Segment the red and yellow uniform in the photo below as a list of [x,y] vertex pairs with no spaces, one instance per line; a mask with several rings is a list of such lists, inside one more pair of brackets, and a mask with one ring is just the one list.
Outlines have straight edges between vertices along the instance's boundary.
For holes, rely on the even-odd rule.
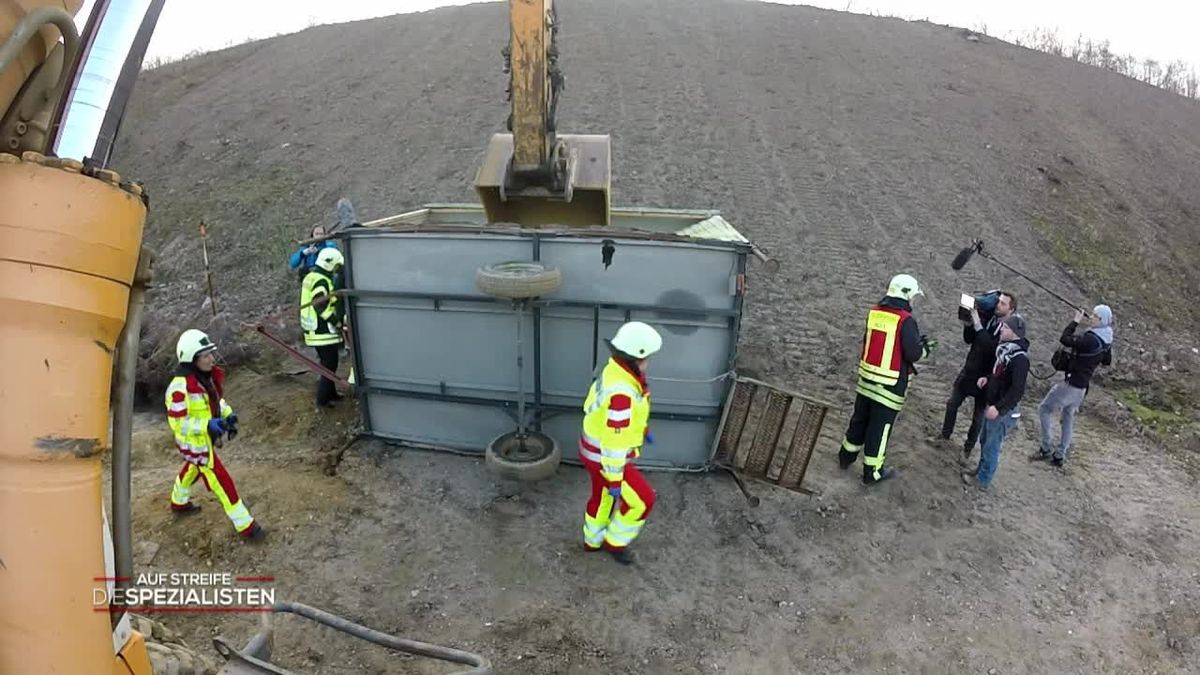
[[173,433],[176,446],[185,461],[175,480],[171,496],[172,509],[185,512],[194,508],[190,503],[191,489],[197,478],[202,478],[206,486],[218,499],[237,532],[248,537],[254,527],[254,520],[238,494],[233,481],[216,452],[209,428],[211,419],[228,420],[233,414],[232,408],[223,397],[224,372],[218,367],[214,367],[209,378],[196,369],[184,366],[173,379],[166,390],[165,399],[168,422]]
[[[632,461],[638,457],[647,434],[650,409],[650,395],[644,375],[635,367],[613,356],[592,384],[583,406],[584,416],[580,447],[580,457],[591,478],[591,494],[585,510],[584,543],[587,550],[621,551],[636,539],[654,505],[655,493]],[[611,493],[619,490],[619,498]]]
[[922,337],[912,311],[910,299],[920,293],[915,280],[903,274],[894,278],[887,295],[868,312],[859,363],[854,409],[839,454],[839,464],[845,470],[857,459],[859,452],[863,452],[863,484],[872,484],[894,475],[894,469],[884,469],[884,461],[892,427],[904,403],[911,366],[927,355],[931,344]]

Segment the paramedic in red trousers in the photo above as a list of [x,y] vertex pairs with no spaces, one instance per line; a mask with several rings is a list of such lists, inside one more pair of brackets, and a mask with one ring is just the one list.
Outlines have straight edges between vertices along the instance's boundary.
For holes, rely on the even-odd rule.
[[971,485],[973,477],[980,490],[988,489],[996,472],[1004,439],[1016,426],[1020,416],[1019,404],[1024,394],[1030,365],[1027,352],[1029,343],[1026,337],[1026,322],[1018,313],[1012,313],[1002,322],[993,372],[988,376],[978,378],[977,385],[984,392],[987,403],[981,435],[981,453],[978,466],[974,470],[960,474],[964,484]]
[[886,451],[895,421],[904,404],[910,371],[915,363],[929,355],[938,343],[921,335],[916,319],[912,315],[912,298],[923,294],[916,279],[907,274],[899,274],[892,278],[885,297],[869,311],[866,323],[853,412],[838,457],[841,469],[848,469],[863,451],[863,484],[872,485],[897,475],[894,468],[884,466]]
[[656,495],[632,461],[640,455],[642,445],[654,442],[648,427],[650,396],[645,374],[647,360],[662,347],[662,338],[656,330],[645,323],[634,321],[622,325],[612,339],[606,341],[612,355],[591,385],[583,406],[584,414],[580,444],[580,457],[591,478],[591,494],[586,506],[583,532],[585,551],[607,550],[622,564],[631,564],[635,561],[628,547],[640,533],[654,505]]
[[238,433],[238,417],[223,397],[224,371],[215,364],[214,353],[216,346],[203,331],[188,329],[180,336],[176,348],[179,369],[166,390],[165,399],[168,423],[173,433],[175,444],[185,463],[175,479],[170,501],[172,510],[177,514],[190,514],[199,511],[201,507],[190,500],[192,488],[198,477],[217,498],[236,531],[245,539],[262,540],[266,531],[255,521],[238,493],[233,481],[216,452],[226,438],[232,440]]

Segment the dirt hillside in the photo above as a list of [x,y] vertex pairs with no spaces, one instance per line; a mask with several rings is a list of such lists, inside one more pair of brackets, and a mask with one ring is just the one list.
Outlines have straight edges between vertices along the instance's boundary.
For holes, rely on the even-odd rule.
[[[1120,367],[1112,371],[1127,404],[1144,405],[1143,419],[1175,424],[1189,397],[1180,389],[1200,363],[1191,329],[1200,317],[1193,295],[1200,282],[1200,104],[1112,73],[987,38],[972,41],[959,29],[798,7],[739,2],[566,0],[559,5],[566,90],[559,114],[561,130],[613,134],[615,204],[717,208],[784,262],[779,276],[757,280],[744,352],[776,355],[771,366],[814,376],[844,374],[847,337],[857,331],[857,309],[876,297],[895,270],[911,270],[931,289],[924,313],[929,331],[954,339],[953,306],[960,291],[1005,285],[1022,296],[1036,352],[1043,358],[1072,311],[999,266],[978,259],[956,274],[947,262],[975,236],[1004,260],[1081,303],[1109,302],[1117,315]],[[338,196],[351,197],[364,219],[386,216],[432,201],[475,200],[470,183],[489,134],[502,128],[507,112],[499,51],[508,36],[504,5],[492,3],[327,27],[245,45],[149,71],[138,82],[115,159],[124,174],[144,180],[153,199],[149,238],[161,255],[143,352],[159,367],[145,370],[157,390],[170,350],[155,349],[183,323],[208,322],[197,223],[208,222],[220,316],[215,330],[228,346],[239,321],[281,310],[291,327],[296,283],[285,262],[293,241],[315,222],[330,223]]]
[[[777,275],[752,277],[739,366],[761,376],[844,404],[850,401],[862,315],[897,271],[911,271],[928,289],[916,316],[943,347],[918,378],[888,453],[905,474],[895,487],[868,495],[830,465],[847,411],[832,413],[811,471],[822,499],[775,493],[748,511],[725,480],[661,476],[661,521],[645,535],[653,571],[620,577],[640,600],[581,587],[587,574],[607,568],[571,554],[584,475],[575,471],[516,496],[472,460],[355,446],[338,478],[318,478],[319,441],[295,435],[307,425],[257,389],[245,438],[248,493],[287,534],[277,548],[248,555],[223,538],[219,513],[210,514],[206,559],[217,566],[269,569],[283,579],[311,573],[316,585],[291,590],[380,627],[487,650],[511,672],[940,672],[953,662],[968,672],[1192,672],[1200,654],[1200,513],[1195,500],[1200,438],[1196,289],[1200,284],[1200,104],[1121,76],[953,28],[798,7],[717,0],[560,0],[561,56],[567,86],[558,115],[561,131],[612,134],[614,204],[716,208],[783,263]],[[295,275],[285,265],[293,243],[313,224],[332,222],[335,199],[347,195],[367,220],[437,201],[475,201],[470,183],[488,138],[507,117],[500,49],[507,38],[505,7],[497,2],[335,26],[236,47],[144,73],[130,106],[114,161],[123,175],[144,181],[153,201],[149,240],[160,256],[143,343],[143,380],[156,401],[173,339],[184,324],[209,325],[234,363],[264,348],[239,322],[278,314],[277,329],[294,332]],[[1037,429],[1035,407],[1050,381],[1031,383],[1023,428],[1005,452],[995,496],[981,501],[963,492],[953,459],[926,444],[963,354],[954,309],[960,291],[1011,288],[1028,320],[1036,371],[1046,375],[1054,342],[1073,311],[1017,276],[978,257],[959,273],[949,267],[954,254],[976,236],[1002,259],[1080,304],[1109,303],[1118,318],[1115,365],[1098,376],[1079,430],[1076,466],[1060,475],[1024,463]],[[140,466],[147,493],[134,512],[144,530],[167,541],[154,565],[187,565],[195,556],[172,538],[162,505],[173,459],[168,451]],[[323,672],[359,672],[339,651],[290,642],[283,651]],[[197,225],[207,222],[220,316],[210,324]],[[296,493],[319,483],[337,509],[308,511]],[[282,393],[302,406],[310,382],[304,379]],[[211,626],[182,620],[195,645]],[[604,629],[576,609],[590,605]],[[314,549],[326,562],[304,564]]]

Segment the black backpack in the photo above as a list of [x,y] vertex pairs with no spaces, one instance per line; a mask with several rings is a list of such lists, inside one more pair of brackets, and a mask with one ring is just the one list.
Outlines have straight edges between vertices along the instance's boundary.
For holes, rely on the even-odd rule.
[[1099,350],[1082,354],[1076,354],[1074,349],[1060,344],[1051,357],[1051,363],[1056,371],[1067,372],[1070,368],[1073,361],[1078,357],[1090,357],[1103,354],[1104,358],[1100,361],[1104,365],[1109,365],[1111,362],[1111,344],[1106,344],[1101,341],[1101,346]]

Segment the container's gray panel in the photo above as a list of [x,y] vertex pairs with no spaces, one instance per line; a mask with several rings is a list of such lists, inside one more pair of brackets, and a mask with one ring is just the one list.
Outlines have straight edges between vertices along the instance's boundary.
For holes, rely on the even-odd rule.
[[[736,298],[733,294],[738,255],[735,251],[678,243],[630,241],[616,241],[612,264],[606,270],[601,259],[602,239],[563,239],[543,240],[540,252],[541,261],[563,270],[562,288],[550,298],[563,300],[650,305],[668,305],[701,308],[733,309]],[[687,317],[694,320],[703,316]]]
[[[360,381],[366,386],[376,386],[427,393],[440,393],[515,402],[517,389],[516,314],[505,306],[486,302],[442,302],[435,311],[433,301],[381,298],[358,301],[356,323],[364,366]],[[533,321],[531,312],[526,312],[524,318],[523,350],[525,355],[525,384],[531,400],[533,389]]]
[[476,269],[482,265],[512,260],[532,261],[532,241],[525,238],[481,235],[413,234],[381,234],[374,236],[353,237],[349,239],[355,290],[379,290],[437,294],[482,295],[475,285]]
[[[588,308],[560,307],[547,307],[541,311],[541,325],[542,347],[541,351],[542,373],[541,385],[543,402],[554,405],[581,405],[591,383],[592,375],[593,310]],[[608,348],[601,343],[597,355],[601,362],[608,357]]]
[[[676,420],[652,419],[650,425],[656,442],[652,445],[644,446],[642,454],[635,462],[640,466],[667,468],[699,468],[709,460],[718,419],[705,422]],[[557,440],[561,447],[565,461],[578,462],[578,441],[581,431],[582,417],[581,413],[557,414],[543,423],[543,431]]]
[[[498,235],[399,233],[350,237],[355,289],[474,296],[480,300],[437,303],[427,300],[364,296],[356,301],[354,321],[364,366],[357,379],[362,386],[510,402],[517,396],[516,317],[509,303],[482,296],[474,286],[475,268],[491,262],[533,259],[530,238]],[[614,305],[647,304],[734,309],[733,283],[740,254],[732,250],[658,242],[618,241],[613,266],[606,271],[600,260],[600,240],[547,239],[541,242],[541,260],[563,270],[563,289],[545,299],[568,299]],[[704,422],[651,420],[657,441],[639,460],[643,466],[698,467],[707,461],[728,382],[721,377],[730,366],[733,335],[730,317],[692,313],[670,316],[654,311],[636,311],[628,317],[657,326],[664,339],[664,349],[652,359],[649,371],[653,412],[711,416]],[[374,393],[367,397],[373,432],[383,437],[481,452],[494,437],[517,428],[512,416],[502,408]],[[544,404],[580,407],[593,375],[593,309],[551,305],[541,310],[541,383]],[[568,459],[575,457],[581,412],[553,413],[544,427],[561,445]],[[603,363],[610,355],[602,339],[611,337],[627,318],[624,310],[601,309],[596,357]],[[533,314],[528,311],[524,323],[524,374],[527,403],[534,403]]]
[[397,440],[483,453],[490,441],[500,435],[517,429],[513,419],[501,408],[412,398],[382,393],[370,393],[367,399],[373,434]]
[[[731,328],[725,320],[694,324],[695,331],[687,335],[676,335],[664,330],[664,326],[648,313],[632,312],[630,320],[640,320],[658,328],[663,337],[663,349],[650,359],[647,369],[648,384],[651,391],[652,411],[692,414],[715,414],[722,407],[728,380],[724,376],[730,368]],[[620,320],[609,324],[610,336],[620,327]]]
[[[663,349],[650,360],[648,371],[653,406],[657,411],[687,414],[709,414],[722,406],[726,380],[721,377],[729,368],[731,330],[725,319],[692,324],[693,332],[687,335],[672,335],[650,313],[632,312],[630,319],[644,321],[659,329],[664,339]],[[542,375],[543,401],[548,403],[574,405],[581,402],[591,382],[593,374],[592,361],[593,319],[591,310],[572,311],[568,308],[555,308],[544,312],[542,322]],[[623,311],[601,310],[596,354],[599,364],[604,362],[612,355],[604,340],[613,336],[626,319]]]

